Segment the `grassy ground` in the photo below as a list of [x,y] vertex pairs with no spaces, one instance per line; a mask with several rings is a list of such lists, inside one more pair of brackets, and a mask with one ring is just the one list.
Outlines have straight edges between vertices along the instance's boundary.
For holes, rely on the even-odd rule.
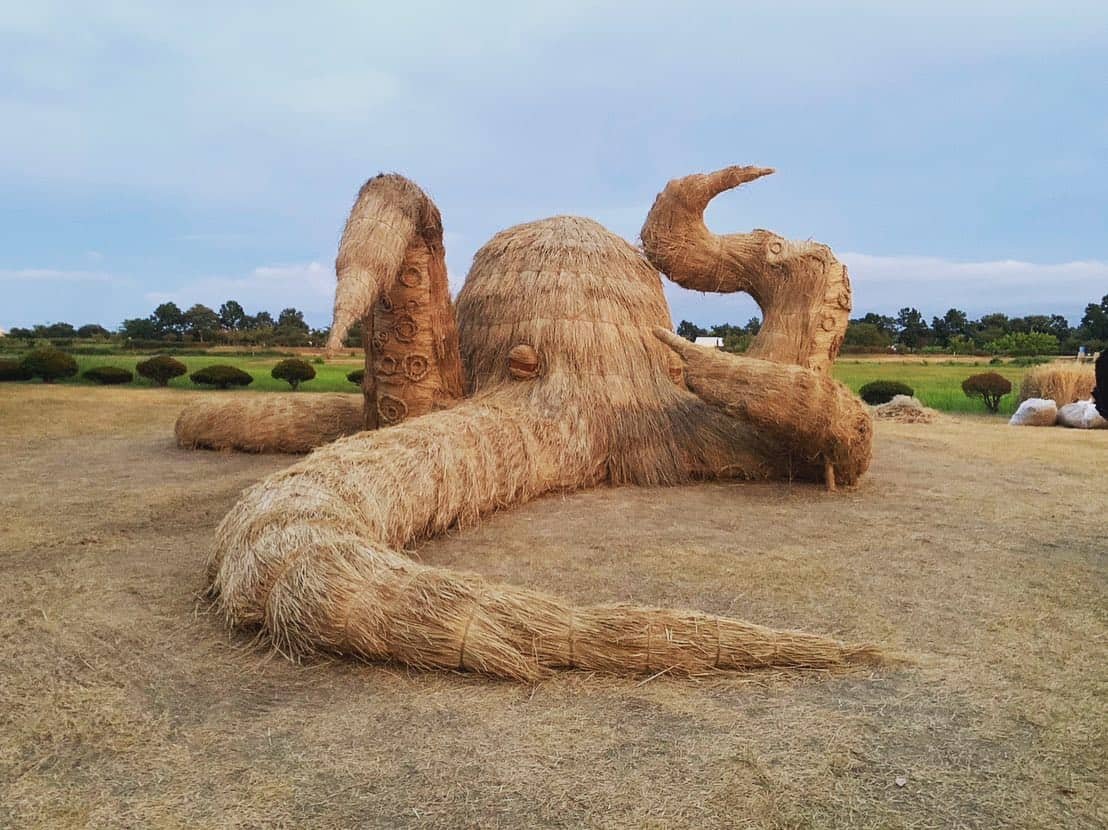
[[[1001,414],[1012,414],[1017,406],[1019,382],[1028,369],[1010,365],[990,366],[984,358],[974,361],[911,357],[900,358],[852,359],[848,357],[838,360],[833,375],[856,391],[865,383],[878,379],[898,380],[908,384],[925,405],[947,412],[987,413],[980,399],[968,399],[959,386],[965,378],[978,372],[997,371],[1013,382],[1013,393],[1001,400]],[[177,356],[191,371],[213,364],[230,364],[249,372],[255,379],[249,389],[261,391],[289,391],[288,383],[271,378],[270,371],[280,357],[253,357],[242,354]],[[353,392],[357,389],[346,378],[347,373],[363,365],[362,355],[352,352],[320,364],[312,364],[318,376],[300,387],[303,392]],[[146,358],[121,354],[102,356],[76,356],[81,373],[94,366],[109,365],[133,369],[136,362]],[[197,390],[186,375],[170,382],[170,388]],[[78,377],[63,383],[82,385],[95,385]],[[149,382],[136,376],[135,386],[151,386]],[[304,358],[311,362],[317,358],[307,354]]]
[[[271,378],[270,371],[283,357],[253,357],[242,353],[221,355],[173,356],[186,365],[189,373],[210,365],[223,364],[235,366],[251,374],[255,379],[248,389],[260,391],[290,391],[288,382]],[[301,392],[357,392],[358,388],[349,382],[346,375],[353,370],[364,367],[364,358],[360,355],[353,357],[345,355],[319,364],[312,362],[317,358],[305,357],[316,372],[316,378],[301,384]],[[68,385],[97,386],[79,377],[88,369],[97,366],[117,366],[134,371],[136,363],[148,359],[148,355],[133,356],[121,353],[116,355],[75,355],[79,368],[79,376],[62,382]],[[195,390],[206,388],[197,386],[185,375],[171,380],[168,388]],[[152,383],[136,374],[133,386],[152,387]]]
[[942,359],[910,358],[879,361],[841,358],[834,366],[833,375],[857,392],[864,383],[876,380],[894,380],[902,382],[913,388],[915,394],[925,405],[945,412],[964,413],[983,413],[987,411],[981,400],[968,398],[961,389],[961,382],[975,373],[996,372],[1012,381],[1013,392],[1001,399],[1000,413],[1010,415],[1017,407],[1020,382],[1029,368],[1007,365],[991,366],[986,359],[979,360],[977,365],[967,361],[946,361]]
[[569,672],[534,687],[347,661],[293,665],[229,634],[194,598],[214,527],[245,487],[292,462],[286,457],[181,451],[172,442],[172,422],[185,401],[174,391],[0,385],[0,737],[0,827],[305,827],[1100,828],[1108,823],[1108,572],[1105,559],[1108,432],[1013,428],[983,417],[948,417],[933,425],[877,424],[874,466],[857,490],[834,493],[789,483],[722,483],[663,489],[623,488],[546,498],[428,544],[416,553],[421,559],[589,602],[621,601],[696,608],[878,644],[912,658],[909,666],[828,676],[764,672],[691,683],[661,677],[645,683]]

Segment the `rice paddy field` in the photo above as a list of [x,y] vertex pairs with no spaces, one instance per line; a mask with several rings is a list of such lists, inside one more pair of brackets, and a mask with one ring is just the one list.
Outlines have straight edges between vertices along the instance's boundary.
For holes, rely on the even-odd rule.
[[291,456],[184,451],[173,444],[173,422],[189,399],[259,394],[3,383],[0,393],[0,762],[0,828],[378,828],[540,827],[667,828],[1100,828],[1108,825],[1108,510],[1108,431],[1010,428],[999,419],[950,414],[933,424],[877,423],[873,466],[857,488],[835,492],[788,482],[720,482],[668,488],[608,488],[546,497],[427,543],[414,552],[421,561],[590,603],[613,602],[692,608],[879,645],[903,662],[834,673],[771,671],[680,680],[666,676],[628,680],[570,671],[533,685],[345,660],[292,663],[229,631],[198,597],[214,528],[245,488],[294,462]]
[[[1000,414],[1010,415],[1017,407],[1019,382],[1029,368],[1010,364],[990,365],[987,359],[953,359],[942,357],[852,358],[846,355],[835,364],[833,375],[856,391],[865,383],[880,379],[901,381],[912,387],[924,405],[946,412],[986,414],[986,410],[980,400],[966,398],[959,385],[965,378],[975,373],[996,371],[1013,382],[1013,393],[1001,400]],[[271,377],[270,370],[282,357],[253,355],[241,353],[174,356],[188,367],[189,372],[214,364],[230,364],[249,372],[255,379],[248,389],[256,391],[289,391],[288,383]],[[363,366],[361,354],[351,351],[326,361],[317,354],[302,355],[315,369],[317,377],[301,386],[301,392],[353,392],[357,389],[345,377],[349,372]],[[110,365],[134,370],[135,364],[150,355],[121,355],[76,355],[80,373],[95,366]],[[186,375],[171,380],[169,388],[194,391],[198,388]],[[67,385],[96,385],[79,377],[61,382]],[[151,382],[136,376],[134,386],[151,387]]]
[[1029,368],[1008,364],[990,365],[987,359],[956,361],[942,358],[932,359],[914,357],[874,360],[851,359],[845,356],[835,363],[833,375],[856,392],[866,383],[876,380],[893,380],[902,382],[913,388],[915,395],[924,405],[944,412],[959,413],[987,413],[982,400],[968,398],[961,389],[961,382],[973,374],[985,372],[997,372],[1012,382],[1013,392],[1001,400],[1000,414],[1011,415],[1017,407],[1020,381]]

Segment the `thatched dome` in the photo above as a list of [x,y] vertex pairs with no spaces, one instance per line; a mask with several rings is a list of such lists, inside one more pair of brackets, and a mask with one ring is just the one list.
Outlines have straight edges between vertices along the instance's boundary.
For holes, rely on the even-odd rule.
[[509,352],[520,344],[533,346],[541,363],[540,374],[548,383],[560,378],[591,386],[597,395],[605,390],[618,396],[644,393],[657,382],[668,383],[669,351],[651,335],[651,328],[672,326],[659,275],[637,248],[589,218],[558,216],[512,227],[496,235],[478,251],[457,302],[462,358],[471,390],[482,391],[512,380]]

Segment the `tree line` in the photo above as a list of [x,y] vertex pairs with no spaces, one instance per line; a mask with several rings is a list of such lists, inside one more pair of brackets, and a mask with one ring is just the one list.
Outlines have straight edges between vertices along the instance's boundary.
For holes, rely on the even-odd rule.
[[[917,308],[903,307],[895,317],[871,312],[850,320],[844,339],[843,351],[866,352],[900,351],[963,354],[983,353],[988,354],[1026,355],[1073,354],[1083,347],[1090,352],[1108,350],[1108,294],[1099,301],[1088,304],[1078,326],[1073,327],[1065,317],[1057,314],[1010,317],[1002,313],[987,314],[973,320],[963,310],[951,308],[942,317],[932,317],[930,324]],[[727,324],[704,328],[684,320],[678,326],[677,333],[691,340],[699,336],[722,337],[725,351],[743,352],[758,332],[760,321],[753,317],[744,327]]]
[[202,304],[196,304],[183,311],[175,302],[166,302],[157,306],[148,317],[125,319],[114,333],[96,323],[77,327],[65,322],[11,329],[10,336],[28,340],[101,339],[119,341],[123,344],[173,343],[300,346],[319,345],[325,342],[329,329],[313,329],[305,322],[303,312],[291,307],[281,310],[276,319],[265,309],[251,316],[238,301],[228,300],[216,311]]
[[[1013,317],[994,312],[973,320],[963,311],[952,307],[942,317],[932,317],[930,324],[917,308],[903,307],[895,317],[871,312],[850,320],[845,336],[844,351],[865,352],[887,351],[1043,355],[1076,352],[1082,345],[1090,352],[1108,349],[1108,294],[1099,301],[1088,304],[1079,324],[1074,328],[1062,314]],[[282,309],[275,318],[266,310],[249,315],[238,301],[228,300],[216,310],[198,303],[183,311],[173,302],[160,303],[149,316],[124,320],[114,333],[96,323],[77,327],[65,322],[10,329],[10,336],[28,341],[87,339],[109,340],[131,346],[182,343],[258,346],[316,346],[325,343],[329,328],[313,329],[305,322],[303,313],[292,307]],[[758,318],[751,318],[745,325],[723,324],[705,328],[682,319],[676,333],[691,340],[699,336],[721,337],[725,351],[745,352],[762,324]],[[361,330],[355,325],[345,343],[353,348],[361,345]]]

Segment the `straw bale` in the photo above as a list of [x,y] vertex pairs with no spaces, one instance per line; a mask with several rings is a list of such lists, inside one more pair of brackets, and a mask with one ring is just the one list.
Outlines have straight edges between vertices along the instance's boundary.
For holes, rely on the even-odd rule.
[[240,395],[227,399],[197,401],[186,407],[175,422],[175,434],[178,446],[189,449],[237,450],[247,452],[304,453],[362,429],[363,403],[357,395],[339,394],[268,393],[263,395]]
[[1040,398],[1054,400],[1059,407],[1075,402],[1091,398],[1095,382],[1095,374],[1092,365],[1050,363],[1034,367],[1026,373],[1021,383],[1020,394],[1020,402],[1032,398]]

